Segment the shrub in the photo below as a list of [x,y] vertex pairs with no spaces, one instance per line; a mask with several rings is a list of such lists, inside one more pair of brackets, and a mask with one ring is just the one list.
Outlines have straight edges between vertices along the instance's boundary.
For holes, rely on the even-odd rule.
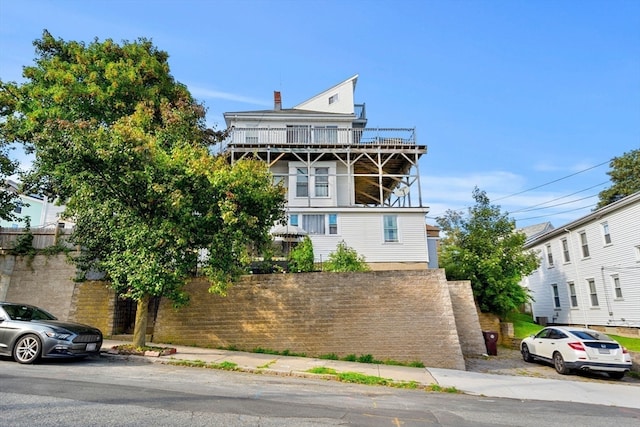
[[337,246],[336,250],[328,255],[328,260],[324,263],[323,268],[325,271],[340,272],[357,272],[368,271],[369,267],[366,262],[364,256],[358,254],[356,250],[346,245],[344,241],[341,241]]
[[289,270],[292,272],[309,272],[314,271],[314,258],[312,240],[307,236],[305,236],[302,242],[292,249],[289,255]]

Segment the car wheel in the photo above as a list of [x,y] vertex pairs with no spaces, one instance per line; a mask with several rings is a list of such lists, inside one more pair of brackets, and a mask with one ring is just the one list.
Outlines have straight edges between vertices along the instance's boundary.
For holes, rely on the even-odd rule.
[[620,372],[616,371],[614,372],[607,372],[608,376],[614,379],[621,379],[624,377],[625,373],[624,371]]
[[521,349],[521,353],[524,361],[527,362],[533,362],[533,358],[530,353],[528,348],[527,344],[523,344]]
[[22,364],[30,364],[35,362],[40,357],[41,345],[39,338],[31,333],[18,339],[13,350],[13,356],[14,360]]
[[558,352],[553,353],[553,360],[554,366],[556,370],[559,374],[565,375],[569,373],[570,371],[567,367],[564,360],[563,356]]

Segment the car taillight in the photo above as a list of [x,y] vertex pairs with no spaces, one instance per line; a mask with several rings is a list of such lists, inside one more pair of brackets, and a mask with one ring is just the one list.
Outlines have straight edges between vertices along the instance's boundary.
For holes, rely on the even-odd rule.
[[572,343],[568,343],[568,346],[574,350],[581,351],[585,351],[585,349],[582,343],[578,342],[570,342]]
[[622,346],[622,350],[623,354],[625,354],[630,353],[627,351],[629,350],[625,348],[627,347]]

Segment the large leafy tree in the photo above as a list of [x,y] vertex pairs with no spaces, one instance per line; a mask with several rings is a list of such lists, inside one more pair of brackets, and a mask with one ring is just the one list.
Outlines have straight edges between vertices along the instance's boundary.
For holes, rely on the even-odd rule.
[[599,193],[599,201],[595,209],[603,207],[634,193],[640,191],[640,149],[636,149],[625,153],[618,157],[614,157],[610,163],[610,170],[607,172],[613,185]]
[[495,314],[502,318],[519,307],[530,299],[529,293],[520,285],[521,279],[535,270],[539,264],[539,258],[534,252],[524,250],[525,235],[515,231],[515,224],[506,213],[502,213],[499,206],[491,205],[486,193],[476,187],[472,193],[476,204],[469,208],[467,216],[463,216],[461,212],[449,210],[443,217],[439,217],[437,221],[445,235],[441,242],[439,259],[448,280],[470,280],[474,296],[481,311]]
[[81,273],[102,272],[120,295],[138,301],[133,344],[145,345],[148,301],[153,296],[168,297],[178,305],[188,301],[182,285],[199,269],[211,279],[211,292],[223,293],[244,269],[248,247],[261,247],[269,241],[268,228],[283,215],[284,197],[282,188],[273,186],[267,167],[261,162],[246,160],[231,165],[222,158],[211,155],[210,145],[219,141],[225,134],[206,128],[205,109],[169,74],[168,55],[144,39],[133,42],[94,41],[88,45],[56,39],[45,31],[42,38],[34,42],[37,54],[36,65],[24,68],[25,84],[1,83],[2,96],[10,107],[3,111],[2,133],[3,139],[22,142],[35,154],[34,171],[26,180],[27,185],[43,189],[66,200],[66,214],[77,223],[70,240],[83,249],[75,259]]
[[[16,205],[19,201],[17,194],[9,190],[5,184],[7,178],[17,172],[17,162],[11,158],[10,153],[12,147],[3,144],[3,139],[0,134],[0,219],[10,221],[16,219],[14,212]],[[2,101],[0,98],[0,110],[1,106]]]

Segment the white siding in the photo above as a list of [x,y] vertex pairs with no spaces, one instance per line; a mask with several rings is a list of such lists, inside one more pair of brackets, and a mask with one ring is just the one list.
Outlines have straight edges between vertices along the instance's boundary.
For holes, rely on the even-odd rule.
[[[537,243],[534,249],[540,251],[543,263],[525,282],[530,289],[535,300],[532,304],[534,317],[546,317],[551,321],[558,323],[571,323],[597,325],[615,325],[640,327],[640,262],[636,249],[640,244],[640,200],[619,209],[593,216],[591,220],[567,229]],[[569,290],[567,282],[575,282],[578,304],[578,308],[571,308]],[[554,309],[551,286],[554,282],[559,286],[561,305],[560,309]],[[563,262],[561,241],[564,237],[569,241],[571,262]],[[594,280],[597,293],[598,305],[593,306],[588,282],[590,279]],[[585,233],[588,241],[589,257],[583,257],[580,233]],[[546,244],[551,244],[554,260],[554,267],[549,267],[546,255]],[[616,297],[612,276],[618,277],[623,298]],[[606,244],[602,226],[605,221],[608,225],[611,242]]]
[[[371,263],[390,262],[424,262],[426,267],[428,260],[426,243],[425,212],[414,211],[410,212],[404,212],[400,209],[375,209],[359,208],[334,211],[313,209],[305,212],[310,214],[337,214],[338,222],[338,235],[311,235],[316,261],[320,262],[326,260],[329,254],[335,250],[339,242],[343,241],[349,246],[365,257],[366,261]],[[383,215],[397,215],[398,225],[399,241],[394,243],[384,243]],[[304,213],[290,207],[290,213],[297,214],[301,217]]]

